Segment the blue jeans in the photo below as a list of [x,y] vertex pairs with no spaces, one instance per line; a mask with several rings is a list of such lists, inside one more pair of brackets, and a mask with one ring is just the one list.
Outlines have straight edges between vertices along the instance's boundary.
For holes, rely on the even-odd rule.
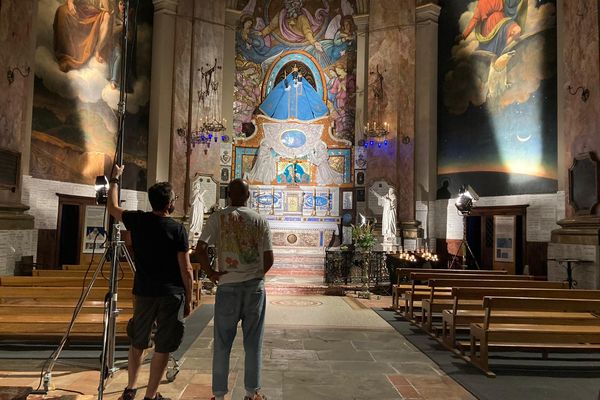
[[214,396],[225,395],[228,391],[228,381],[230,353],[236,335],[238,322],[242,320],[245,356],[245,370],[244,383],[246,391],[255,391],[260,389],[260,378],[262,355],[262,344],[266,303],[264,283],[264,279],[255,279],[244,282],[218,285],[215,301],[214,331],[213,368],[212,387]]

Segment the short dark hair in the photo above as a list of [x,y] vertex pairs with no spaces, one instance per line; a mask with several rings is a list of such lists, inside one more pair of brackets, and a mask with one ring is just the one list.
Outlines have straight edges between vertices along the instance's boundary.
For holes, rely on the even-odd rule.
[[172,192],[173,194],[172,185],[168,182],[159,182],[151,186],[148,190],[148,197],[153,211],[161,211],[165,209],[173,199]]

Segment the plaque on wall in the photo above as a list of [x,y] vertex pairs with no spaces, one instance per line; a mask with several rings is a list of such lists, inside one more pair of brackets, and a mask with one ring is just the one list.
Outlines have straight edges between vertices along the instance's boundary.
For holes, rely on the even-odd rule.
[[593,153],[588,152],[579,155],[575,157],[572,165],[569,169],[569,202],[574,209],[576,214],[583,215],[592,213],[594,209],[598,204],[600,195],[599,190],[599,185],[598,162]]
[[365,190],[364,188],[362,189],[357,189],[356,192],[356,201],[359,202],[365,202],[366,198],[365,194]]
[[10,151],[4,149],[0,149],[0,187],[7,188],[14,192],[18,184],[20,177],[20,153]]
[[365,170],[356,170],[355,173],[355,179],[356,185],[361,186],[363,186],[365,183]]

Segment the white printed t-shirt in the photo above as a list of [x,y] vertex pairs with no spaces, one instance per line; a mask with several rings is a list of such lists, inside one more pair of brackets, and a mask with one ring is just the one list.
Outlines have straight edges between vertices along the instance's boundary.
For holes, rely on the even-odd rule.
[[218,270],[228,272],[220,277],[219,284],[236,283],[264,277],[264,271],[263,256],[264,252],[272,250],[271,232],[267,220],[249,207],[230,207],[217,211],[209,217],[203,229],[199,240],[211,245],[215,245],[218,263]]

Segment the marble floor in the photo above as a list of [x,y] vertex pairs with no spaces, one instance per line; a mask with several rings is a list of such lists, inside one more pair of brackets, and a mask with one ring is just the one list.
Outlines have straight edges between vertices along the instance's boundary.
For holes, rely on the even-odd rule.
[[[358,399],[365,400],[419,399],[460,400],[475,399],[468,392],[438,369],[434,363],[410,344],[369,308],[373,306],[387,306],[391,301],[388,297],[371,300],[360,300],[354,297],[312,296],[269,296],[264,342],[263,391],[270,400],[316,399],[323,400]],[[174,399],[193,400],[210,398],[212,339],[212,325],[208,325],[181,359],[181,369],[174,382],[164,382],[159,390],[163,395]],[[95,399],[98,373],[79,367],[58,367],[52,381],[59,388],[81,391],[87,395],[73,395],[57,390],[44,397],[30,395],[27,399]],[[0,366],[0,386],[37,386],[41,363],[27,360],[2,360]],[[243,399],[243,351],[240,331],[232,352],[230,381],[230,395],[227,399]],[[104,398],[108,400],[116,400],[127,381],[126,371],[118,371],[109,383]],[[141,372],[140,382],[146,382],[148,367],[147,363]],[[209,296],[204,296],[205,302],[213,299]]]

